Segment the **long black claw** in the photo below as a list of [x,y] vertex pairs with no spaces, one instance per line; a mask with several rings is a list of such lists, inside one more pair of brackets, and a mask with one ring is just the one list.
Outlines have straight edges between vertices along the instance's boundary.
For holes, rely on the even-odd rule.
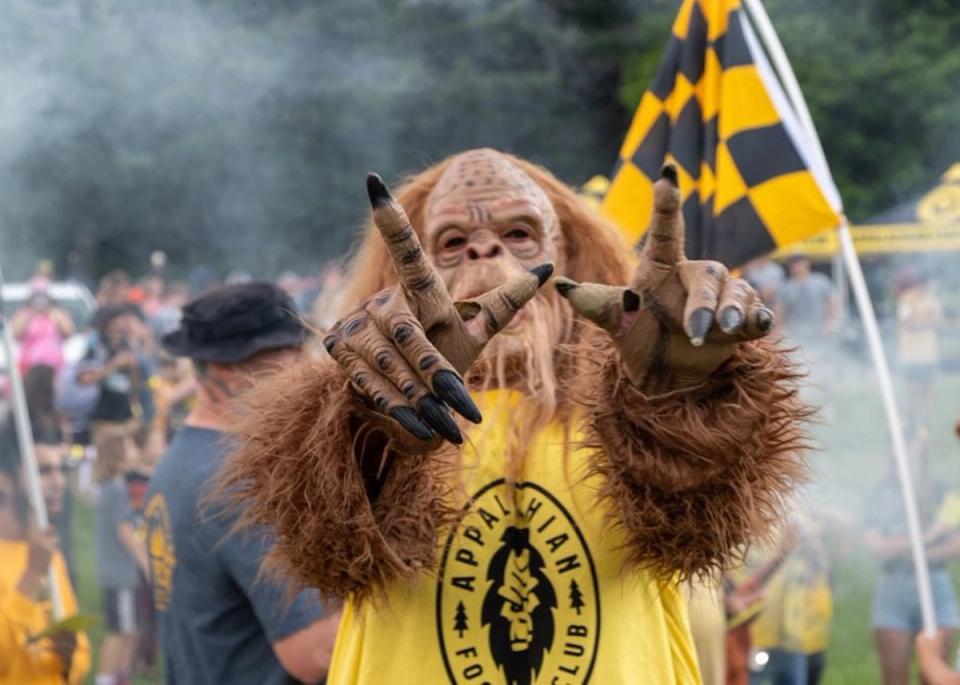
[[542,286],[550,277],[554,271],[554,265],[551,263],[546,263],[539,265],[530,270],[538,279],[538,286]]
[[421,399],[417,406],[419,413],[429,426],[447,440],[458,445],[463,444],[463,438],[455,422],[439,401],[432,396],[428,395]]
[[743,315],[737,307],[729,306],[723,310],[720,316],[720,328],[726,333],[734,333],[740,329],[744,321]]
[[623,310],[628,313],[637,311],[640,307],[641,303],[641,298],[637,293],[629,289],[625,289],[623,293],[622,302]]
[[774,315],[769,309],[763,308],[758,311],[757,316],[757,324],[762,333],[767,333],[772,329],[774,324]]
[[702,345],[707,334],[714,321],[714,313],[710,308],[703,307],[694,311],[691,316],[689,324],[690,334],[690,340],[693,345],[698,347]]
[[466,389],[461,379],[453,371],[443,370],[434,375],[433,388],[437,396],[465,418],[478,425],[482,420],[481,414]]
[[676,167],[672,164],[667,163],[661,168],[661,177],[667,179],[674,187],[678,187],[678,177]]
[[560,281],[558,280],[555,284],[556,289],[561,295],[565,296],[568,292],[577,287],[576,284],[565,281]]
[[411,407],[398,407],[390,410],[389,414],[408,431],[421,440],[428,441],[433,438],[433,433],[429,427],[422,421],[417,413]]
[[368,194],[372,207],[376,209],[389,203],[392,198],[390,193],[382,179],[378,174],[372,172],[367,175],[367,188]]

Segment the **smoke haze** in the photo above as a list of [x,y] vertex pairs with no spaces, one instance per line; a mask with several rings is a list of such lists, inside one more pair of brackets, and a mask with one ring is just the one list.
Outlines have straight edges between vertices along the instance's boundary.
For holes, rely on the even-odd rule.
[[578,32],[557,14],[534,3],[481,2],[469,4],[364,0],[233,2],[218,0],[8,0],[0,11],[0,190],[3,263],[19,279],[28,275],[37,256],[74,257],[74,271],[89,278],[121,264],[144,263],[151,249],[165,249],[174,264],[210,263],[220,269],[243,268],[265,275],[289,268],[315,268],[322,258],[343,252],[366,211],[363,178],[371,168],[393,179],[468,146],[491,145],[535,157],[574,183],[610,168],[628,112],[613,125],[590,106],[593,97],[615,98],[615,72],[578,65]]

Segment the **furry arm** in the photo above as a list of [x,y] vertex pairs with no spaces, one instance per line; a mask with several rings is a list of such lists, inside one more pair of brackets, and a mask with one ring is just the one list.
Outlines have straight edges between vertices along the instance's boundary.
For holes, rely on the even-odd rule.
[[726,567],[745,543],[767,534],[772,524],[781,518],[785,494],[806,475],[803,453],[805,445],[800,423],[812,413],[797,397],[797,375],[786,355],[769,342],[759,341],[739,345],[735,354],[704,383],[693,389],[653,398],[645,396],[625,377],[618,353],[611,349],[584,386],[588,388],[586,436],[592,451],[591,471],[601,477],[601,495],[626,537],[630,562],[663,577],[692,575]]
[[370,410],[354,392],[336,365],[329,360],[306,360],[261,381],[244,401],[243,416],[236,430],[240,443],[220,472],[213,496],[237,509],[239,529],[266,524],[276,532],[277,541],[265,565],[302,586],[315,588],[327,599],[340,600],[351,594],[362,596],[396,579],[408,579],[434,562],[438,529],[448,514],[436,449],[440,439],[425,443],[413,437],[392,420]]

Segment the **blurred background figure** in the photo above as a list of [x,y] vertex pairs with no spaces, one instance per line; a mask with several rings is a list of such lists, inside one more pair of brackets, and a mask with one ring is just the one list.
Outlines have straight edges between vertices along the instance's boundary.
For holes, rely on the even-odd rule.
[[742,270],[744,279],[753,286],[767,307],[775,311],[780,291],[785,281],[785,274],[783,266],[766,256],[762,256],[752,260],[745,265]]
[[905,420],[909,423],[927,422],[932,414],[933,382],[939,370],[940,360],[939,328],[943,320],[943,308],[929,274],[913,267],[907,267],[900,274],[897,280],[896,315],[898,360],[906,383]]
[[[258,282],[223,286],[186,305],[182,326],[162,340],[167,353],[193,360],[198,394],[187,418],[158,465],[147,495],[146,519],[153,594],[168,678],[176,683],[276,683],[296,681],[315,683],[325,679],[340,615],[323,607],[316,593],[307,589],[292,596],[274,579],[261,576],[261,563],[274,543],[267,530],[233,531],[235,513],[223,511],[220,500],[212,501],[207,485],[227,456],[230,447],[227,431],[235,416],[234,401],[255,379],[300,356],[307,334],[289,295],[275,285]],[[258,325],[251,329],[249,311],[259,312]]]
[[330,261],[323,267],[319,291],[313,301],[310,317],[312,323],[322,331],[328,330],[337,319],[340,308],[345,280],[343,269],[338,261]]
[[150,255],[150,276],[163,280],[165,276],[168,259],[166,253],[161,250],[154,250]]
[[831,280],[823,274],[812,270],[810,260],[804,255],[794,254],[787,259],[788,278],[779,288],[774,306],[777,330],[784,338],[788,346],[796,348],[793,357],[794,361],[807,376],[802,391],[807,402],[818,408],[819,416],[830,422],[836,416],[835,396],[837,356],[837,341],[835,337],[838,310]]
[[95,297],[100,308],[123,306],[130,301],[129,294],[132,284],[129,274],[125,270],[119,269],[114,269],[102,277]]
[[[55,369],[45,364],[38,364],[29,370],[23,380],[25,396],[36,452],[43,453],[43,457],[49,461],[62,460],[65,470],[64,476],[69,477],[71,462],[69,456],[70,432],[68,424],[56,405]],[[52,520],[56,527],[60,545],[72,581],[76,580],[76,573],[73,545],[72,514],[74,502],[72,489],[68,487],[64,491],[58,516]],[[44,454],[49,451],[50,455]]]
[[146,550],[143,538],[136,535],[134,516],[125,476],[136,449],[131,435],[112,434],[102,440],[98,446],[95,471],[99,488],[96,511],[97,577],[102,599],[104,624],[107,633],[100,650],[96,685],[128,685],[133,672],[134,660],[139,637],[137,615],[137,593],[141,575],[148,573]]
[[747,584],[754,583],[763,589],[763,609],[751,627],[753,649],[764,658],[754,657],[752,685],[817,685],[823,678],[833,616],[832,570],[837,560],[850,549],[848,543],[853,527],[850,517],[841,512],[805,504],[795,507],[781,537],[779,548],[751,577]]
[[192,406],[196,391],[196,382],[191,366],[186,359],[172,357],[162,353],[157,360],[156,373],[150,380],[150,385],[153,396],[154,416],[150,426],[145,448],[145,458],[147,468],[151,473],[174,434],[183,424]]
[[12,332],[19,345],[19,364],[21,373],[25,375],[36,364],[44,364],[58,371],[64,364],[63,346],[65,339],[74,333],[75,328],[69,314],[55,305],[47,293],[49,281],[45,276],[34,276],[30,283],[31,292],[25,306],[14,314],[11,323]]
[[68,441],[69,428],[56,405],[56,370],[52,366],[45,364],[39,364],[32,367],[23,377],[24,391],[32,430],[36,439],[36,435],[57,436],[59,442]]
[[162,295],[152,313],[147,313],[149,326],[155,341],[160,339],[164,335],[176,329],[180,320],[181,309],[188,299],[189,293],[187,285],[182,281],[164,282]]
[[84,362],[84,369],[77,374],[78,383],[98,386],[98,396],[91,415],[91,438],[99,453],[104,440],[114,435],[134,436],[152,417],[152,400],[147,383],[150,373],[148,350],[153,345],[144,341],[142,319],[138,309],[131,304],[102,307],[96,316],[97,341],[90,349]]
[[[869,508],[865,518],[865,541],[867,548],[880,564],[880,571],[874,591],[871,620],[876,651],[885,685],[907,685],[909,678],[914,639],[921,629],[921,617],[914,570],[901,491],[893,458],[888,460],[888,474],[867,500]],[[960,556],[960,528],[951,527],[948,503],[949,485],[930,471],[928,440],[924,430],[914,428],[907,444],[921,525],[925,533],[934,607],[943,659],[952,648],[960,622],[957,599],[947,566],[948,562]]]
[[837,305],[830,279],[822,274],[811,270],[811,261],[803,255],[793,255],[787,260],[789,279],[780,287],[776,305],[776,319],[781,331],[795,343],[806,346],[829,336],[835,331],[837,312]]
[[[55,527],[40,531],[33,524],[19,452],[15,447],[15,440],[7,435],[0,446],[0,685],[50,685],[67,683],[76,685],[82,682],[90,666],[90,646],[85,633],[62,632],[35,642],[31,638],[45,630],[53,619],[47,570],[51,567],[66,617],[77,613],[77,602],[64,560],[58,548]],[[59,450],[43,449],[38,447],[36,454],[44,502],[53,526],[61,514],[65,487],[63,455]]]

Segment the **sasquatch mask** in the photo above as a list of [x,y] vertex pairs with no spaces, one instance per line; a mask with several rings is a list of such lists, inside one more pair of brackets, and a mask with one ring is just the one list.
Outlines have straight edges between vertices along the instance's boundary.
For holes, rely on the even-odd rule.
[[[508,158],[492,150],[467,151],[454,158],[428,196],[422,234],[424,249],[436,266],[454,301],[467,300],[496,287],[542,263],[549,262],[562,271],[564,246],[556,212],[546,194],[529,176]],[[506,329],[493,339],[475,366],[473,376],[482,383],[519,386],[527,390],[555,395],[556,386],[552,354],[569,328],[569,313],[555,293],[548,288],[526,305]]]
[[[632,269],[631,255],[617,230],[545,169],[516,157],[486,148],[457,154],[407,180],[393,195],[405,210],[428,258],[435,265],[453,300],[463,300],[497,286],[541,263],[553,262],[555,274],[586,282],[625,283]],[[526,429],[513,441],[519,455],[528,439],[553,417],[563,401],[563,378],[577,357],[565,353],[589,325],[576,324],[571,308],[551,287],[544,287],[528,302],[506,330],[496,335],[464,376],[473,390],[505,386],[520,390],[530,400],[523,405],[524,417],[514,423]],[[354,262],[343,305],[345,313],[397,281],[394,262],[378,229],[371,224]]]

